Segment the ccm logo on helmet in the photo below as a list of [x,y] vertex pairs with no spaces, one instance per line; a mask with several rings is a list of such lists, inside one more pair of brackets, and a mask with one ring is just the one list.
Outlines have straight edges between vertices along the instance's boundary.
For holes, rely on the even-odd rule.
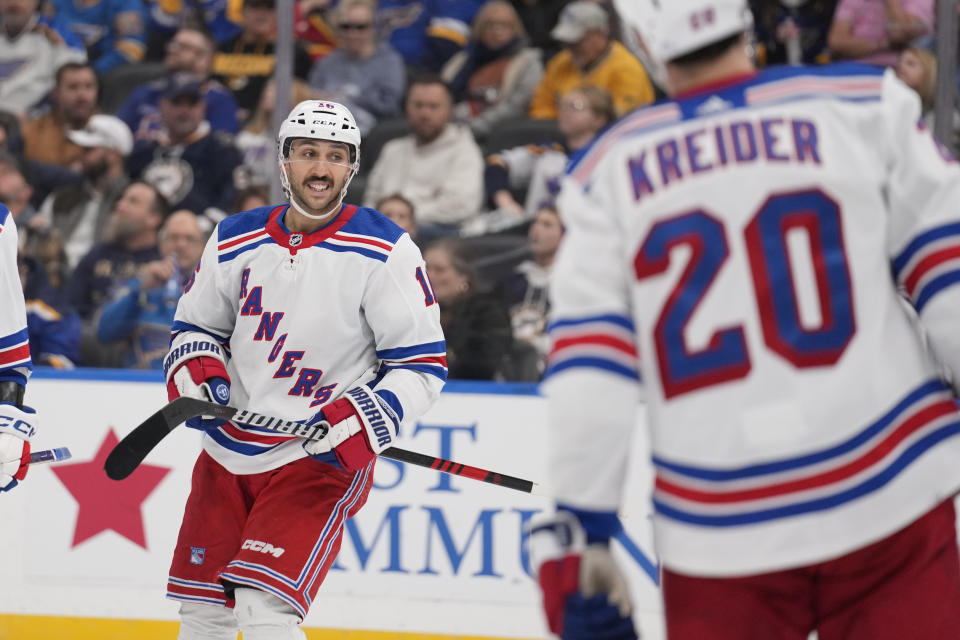
[[285,548],[277,548],[270,544],[265,542],[248,539],[243,542],[241,549],[248,549],[252,551],[256,551],[269,554],[278,559],[284,552]]

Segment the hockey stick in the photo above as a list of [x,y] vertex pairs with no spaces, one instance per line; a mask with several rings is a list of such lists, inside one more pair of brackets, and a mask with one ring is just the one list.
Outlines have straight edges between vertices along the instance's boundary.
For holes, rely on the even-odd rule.
[[71,458],[72,454],[67,446],[58,448],[38,451],[31,453],[30,460],[30,464],[35,464],[55,462],[60,462]]
[[[310,440],[322,440],[327,434],[327,424],[307,425],[198,399],[182,397],[174,400],[156,412],[135,428],[116,445],[107,458],[104,467],[107,476],[115,480],[121,480],[129,476],[151,451],[164,437],[185,420],[203,415],[210,416]],[[383,457],[537,495],[547,495],[540,485],[530,481],[391,446],[378,454]]]

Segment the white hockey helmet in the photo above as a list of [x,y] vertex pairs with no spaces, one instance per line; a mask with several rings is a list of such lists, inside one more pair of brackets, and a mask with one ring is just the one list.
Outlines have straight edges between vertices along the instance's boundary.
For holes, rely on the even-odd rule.
[[752,30],[753,18],[747,0],[615,0],[616,9],[624,22],[632,28],[656,63],[663,64],[734,35]]
[[[282,187],[290,197],[291,193],[285,164],[288,160],[291,144],[294,140],[304,138],[346,143],[350,149],[351,172],[341,192],[336,207],[342,203],[350,183],[357,173],[359,166],[361,135],[350,109],[339,103],[320,100],[305,100],[296,105],[282,123],[278,132],[277,145]],[[319,218],[307,212],[291,198],[291,204],[307,217]]]

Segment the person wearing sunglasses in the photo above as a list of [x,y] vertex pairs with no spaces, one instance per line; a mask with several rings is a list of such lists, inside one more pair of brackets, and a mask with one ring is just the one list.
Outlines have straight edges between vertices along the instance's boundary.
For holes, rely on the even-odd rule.
[[371,0],[346,0],[337,6],[334,16],[334,23],[338,36],[339,45],[332,52],[315,63],[308,78],[308,85],[319,93],[319,98],[344,103],[354,115],[361,133],[367,133],[378,120],[400,116],[400,106],[405,84],[405,68],[401,56],[386,42],[378,42],[374,26],[375,6]]

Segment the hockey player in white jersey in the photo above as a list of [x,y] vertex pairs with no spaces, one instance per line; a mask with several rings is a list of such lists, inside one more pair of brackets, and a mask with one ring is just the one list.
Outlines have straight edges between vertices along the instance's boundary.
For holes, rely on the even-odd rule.
[[671,640],[805,639],[816,629],[820,640],[960,639],[960,575],[953,498],[960,486],[960,417],[954,399],[960,366],[960,168],[923,126],[919,99],[889,71],[856,65],[754,69],[742,37],[752,24],[746,0],[623,0],[618,8],[666,67],[672,100],[629,114],[600,138],[568,171],[558,204],[568,230],[553,271],[552,347],[544,389],[549,405],[549,483],[557,493],[557,513],[532,528],[530,544],[551,629],[566,638],[631,638],[629,596],[607,543],[617,532],[627,454],[637,403],[646,402],[655,480],[653,494],[655,546],[660,559],[667,634]]
[[339,549],[344,522],[362,507],[370,490],[376,455],[393,443],[401,423],[416,418],[434,402],[446,378],[445,346],[436,305],[419,251],[407,233],[376,211],[342,203],[359,163],[360,134],[351,113],[339,103],[312,100],[299,103],[282,123],[278,137],[279,164],[289,204],[260,208],[231,216],[219,223],[178,306],[170,351],[164,363],[170,399],[190,395],[289,419],[331,423],[328,439],[317,443],[235,423],[198,419],[191,425],[206,431],[167,584],[169,597],[182,601],[180,640],[234,639],[239,626],[245,640],[285,640],[306,637],[299,627]]
[[30,457],[30,440],[36,431],[38,420],[35,410],[23,405],[24,391],[29,376],[32,370],[24,299],[17,261],[18,242],[17,230],[12,214],[6,206],[0,203],[0,492],[9,491],[24,479],[28,469]]

